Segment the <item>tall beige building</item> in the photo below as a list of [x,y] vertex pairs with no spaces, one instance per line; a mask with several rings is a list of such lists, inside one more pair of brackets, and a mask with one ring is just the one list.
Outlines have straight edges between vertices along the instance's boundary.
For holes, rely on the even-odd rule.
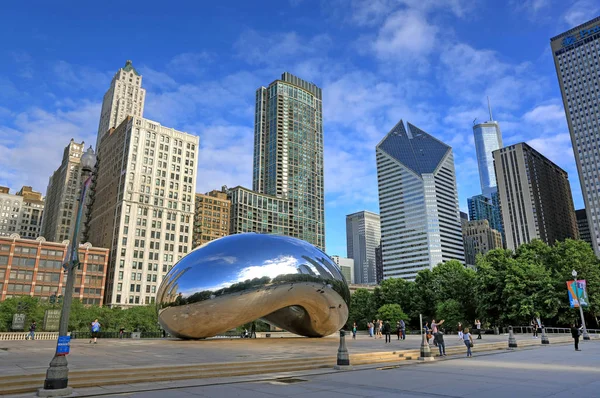
[[[44,218],[42,228],[42,235],[48,240],[52,242],[59,242],[72,239],[72,231],[75,225],[78,206],[78,201],[82,184],[80,161],[85,149],[85,142],[78,143],[71,139],[70,143],[65,147],[61,164],[59,168],[54,172],[50,178],[46,194],[46,202]],[[84,228],[81,228],[80,242],[84,232]]]
[[195,194],[195,210],[193,230],[193,248],[197,247],[207,242],[229,235],[229,231],[231,207],[231,203],[227,198],[227,193],[215,190],[204,194]]
[[484,219],[485,220],[472,220],[474,221],[461,220],[463,237],[465,249],[465,264],[475,266],[476,254],[484,254],[491,250],[498,248],[502,248],[502,236],[500,232],[490,227],[489,221]]
[[0,186],[0,236],[9,236],[16,233],[20,233],[20,228],[19,221],[22,205],[23,207],[23,198],[10,193],[9,187]]
[[107,133],[109,129],[115,128],[128,116],[143,117],[144,104],[146,91],[141,87],[142,81],[142,77],[133,66],[131,61],[127,60],[125,66],[119,69],[112,79],[110,87],[104,96],[102,106],[96,145],[96,151],[98,151],[98,147],[103,135]]
[[88,223],[89,227],[89,240],[95,246],[110,248],[105,299],[105,304],[113,306],[129,306],[154,303],[156,291],[163,277],[174,264],[192,249],[192,231],[194,212],[199,137],[162,126],[158,123],[142,118],[129,116],[117,128],[109,130],[100,141],[96,178],[90,196]]

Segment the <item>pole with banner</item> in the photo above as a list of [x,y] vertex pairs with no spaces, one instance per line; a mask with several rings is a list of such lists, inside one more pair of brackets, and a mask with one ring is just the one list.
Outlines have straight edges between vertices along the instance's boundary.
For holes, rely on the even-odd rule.
[[567,286],[569,295],[570,305],[572,307],[579,307],[580,314],[583,331],[583,340],[590,340],[587,330],[582,307],[584,306],[588,306],[588,298],[586,290],[586,280],[577,280],[577,274],[576,270],[572,270],[572,274],[575,280],[567,281]]

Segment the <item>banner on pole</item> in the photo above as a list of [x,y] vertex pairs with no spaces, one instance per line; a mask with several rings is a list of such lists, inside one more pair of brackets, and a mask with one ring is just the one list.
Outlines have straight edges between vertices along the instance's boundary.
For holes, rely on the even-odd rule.
[[588,306],[588,298],[586,288],[586,280],[572,280],[567,282],[567,286],[570,304],[571,308],[578,307],[581,300],[581,306]]

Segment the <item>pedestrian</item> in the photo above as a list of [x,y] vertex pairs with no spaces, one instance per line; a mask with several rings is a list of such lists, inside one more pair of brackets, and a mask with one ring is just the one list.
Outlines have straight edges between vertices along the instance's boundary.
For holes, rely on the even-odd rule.
[[439,350],[440,356],[446,356],[445,349],[444,334],[442,330],[438,330],[438,332],[434,335],[434,339]]
[[434,337],[434,345],[437,346],[437,341],[435,338],[435,337],[439,330],[438,331],[440,324],[441,326],[444,322],[444,320],[442,320],[438,322],[437,323],[435,319],[433,319],[431,325],[432,333]]
[[402,340],[405,340],[406,336],[405,331],[405,324],[404,320],[401,319],[400,322],[402,338]]
[[401,334],[401,328],[400,323],[398,320],[396,327],[397,340],[400,340]]
[[574,340],[574,345],[575,351],[581,351],[579,348],[579,339],[581,331],[583,327],[577,328],[575,324],[573,323],[571,326],[571,331],[572,337]]
[[471,333],[470,333],[468,328],[465,328],[464,331],[463,335],[463,339],[464,343],[467,348],[467,357],[472,357],[472,354],[471,349],[473,346],[473,341]]
[[357,327],[357,326],[356,322],[353,323],[352,332],[352,338],[355,339],[356,339]]
[[26,339],[26,340],[31,339],[29,340],[34,340],[35,338],[36,322],[34,319],[30,325],[28,336],[27,334]]
[[458,323],[457,327],[459,340],[463,340],[463,327],[461,322],[458,322]]
[[371,337],[375,338],[376,337],[375,332],[375,321],[374,319],[371,323]]
[[125,329],[122,326],[119,331],[119,339],[123,339]]
[[250,334],[250,338],[256,338],[256,323],[254,322],[252,322]]
[[378,334],[379,338],[382,338],[383,336],[383,320],[378,320]]
[[385,333],[385,343],[391,343],[391,326],[389,322],[389,321],[386,320],[382,327],[382,331],[384,335]]
[[428,345],[430,341],[432,337],[432,336],[430,333],[429,323],[427,322],[425,322],[424,326],[423,326],[426,337],[426,338]]
[[535,319],[531,321],[531,323],[533,334],[533,338],[537,339],[538,337],[538,325]]
[[475,322],[475,324],[478,336],[477,339],[482,339],[481,334],[481,324],[480,320],[477,319]]
[[93,340],[94,345],[95,344],[97,344],[97,339],[100,331],[101,325],[98,321],[98,319],[95,319],[94,322],[91,323],[91,338],[89,342],[91,344]]

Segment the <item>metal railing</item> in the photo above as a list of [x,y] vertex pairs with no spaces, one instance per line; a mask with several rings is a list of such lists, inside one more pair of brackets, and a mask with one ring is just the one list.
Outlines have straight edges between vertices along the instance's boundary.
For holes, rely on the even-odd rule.
[[[572,330],[568,327],[544,327],[545,333],[548,334],[570,334]],[[533,326],[512,326],[514,333],[527,334],[533,334]],[[600,334],[600,329],[593,329],[587,328],[588,333],[593,334]],[[508,327],[504,327],[503,330],[504,333],[508,333]],[[538,329],[538,333],[542,334],[541,333],[541,329]]]

